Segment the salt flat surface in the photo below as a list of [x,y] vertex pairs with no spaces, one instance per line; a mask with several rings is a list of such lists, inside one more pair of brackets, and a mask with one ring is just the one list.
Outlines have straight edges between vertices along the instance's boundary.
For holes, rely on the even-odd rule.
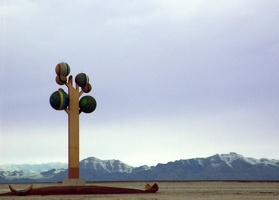
[[[196,181],[192,182],[157,182],[160,188],[158,192],[154,194],[129,194],[107,195],[74,195],[52,196],[30,196],[20,197],[16,196],[4,197],[0,197],[1,200],[9,199],[32,200],[38,199],[41,200],[75,200],[79,199],[84,200],[98,199],[105,200],[178,200],[182,199],[189,200],[205,199],[220,200],[233,200],[237,199],[240,200],[244,199],[249,200],[260,199],[279,200],[279,182],[225,182],[219,181],[213,182]],[[129,188],[140,189],[144,189],[146,182],[103,182],[99,183],[89,183],[86,185],[97,185]],[[62,185],[58,183],[51,184],[43,183],[37,183],[32,185],[34,188],[50,186]],[[15,189],[26,189],[31,184],[12,184]],[[4,193],[9,191],[8,184],[0,184],[0,193]]]

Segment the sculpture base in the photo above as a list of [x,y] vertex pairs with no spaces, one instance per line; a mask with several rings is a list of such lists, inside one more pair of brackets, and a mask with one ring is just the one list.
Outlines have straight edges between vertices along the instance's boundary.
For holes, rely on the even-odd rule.
[[65,180],[61,183],[65,186],[84,186],[86,185],[86,181],[83,179],[67,179]]
[[18,190],[14,189],[10,184],[9,187],[11,191],[11,192],[0,194],[0,196],[16,196],[37,195],[44,195],[42,196],[49,195],[85,195],[106,194],[127,194],[148,193],[156,193],[159,189],[158,185],[156,183],[152,186],[148,184],[147,183],[144,190],[135,189],[123,188],[114,187],[98,186],[88,185],[90,186],[54,186],[38,188],[33,188],[32,184],[29,188],[28,188],[24,190]]

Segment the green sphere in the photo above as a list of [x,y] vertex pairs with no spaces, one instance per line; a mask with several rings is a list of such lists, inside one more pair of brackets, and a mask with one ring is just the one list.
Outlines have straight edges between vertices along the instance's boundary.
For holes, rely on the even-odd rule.
[[80,111],[85,113],[89,113],[93,112],[96,108],[97,107],[97,103],[95,99],[91,96],[85,96],[81,98],[79,102]]
[[68,95],[63,89],[59,89],[59,90],[54,92],[50,97],[50,105],[56,110],[63,110],[67,108],[69,104],[69,100]]

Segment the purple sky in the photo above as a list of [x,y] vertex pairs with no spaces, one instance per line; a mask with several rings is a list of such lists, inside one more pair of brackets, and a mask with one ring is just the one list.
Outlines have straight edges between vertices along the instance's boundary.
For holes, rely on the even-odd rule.
[[279,28],[279,1],[264,0],[200,1],[169,0],[147,1],[138,0],[76,1],[61,0],[37,1],[27,0],[21,1],[5,0],[0,2],[1,81],[0,116],[0,152],[1,164],[16,163],[43,163],[53,161],[67,162],[67,114],[63,111],[55,111],[49,104],[49,96],[60,87],[55,81],[55,65],[63,60],[71,66],[71,74],[74,76],[83,71],[89,76],[93,89],[90,93],[98,102],[97,110],[91,114],[80,114],[80,159],[92,156],[102,159],[118,159],[132,166],[151,165],[181,159],[209,156],[218,153],[236,152],[248,157],[279,159],[278,143],[279,139]]

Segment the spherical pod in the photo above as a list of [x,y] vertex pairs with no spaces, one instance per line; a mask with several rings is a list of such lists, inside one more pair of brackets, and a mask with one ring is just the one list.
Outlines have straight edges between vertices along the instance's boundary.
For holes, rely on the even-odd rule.
[[96,100],[91,96],[83,96],[80,100],[79,102],[80,112],[89,113],[93,112],[96,108],[97,104]]
[[89,77],[84,73],[80,73],[75,77],[75,81],[77,85],[81,87],[85,87],[88,82],[89,84]]
[[57,74],[56,79],[56,83],[60,85],[64,85],[67,81],[67,77],[65,76],[58,76]]
[[59,89],[59,90],[54,92],[50,97],[50,105],[56,110],[63,110],[67,108],[69,104],[69,99],[68,95],[63,89]]
[[67,63],[63,62],[62,62],[58,64],[57,63],[55,70],[56,74],[59,76],[68,76],[70,73],[70,67]]
[[90,83],[87,83],[86,86],[82,87],[82,91],[86,93],[89,93],[92,89],[92,87]]

